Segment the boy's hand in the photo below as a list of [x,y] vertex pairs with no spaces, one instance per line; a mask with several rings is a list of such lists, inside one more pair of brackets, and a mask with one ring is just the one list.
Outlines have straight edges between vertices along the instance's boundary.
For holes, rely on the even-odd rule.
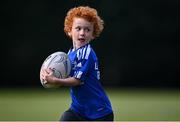
[[50,83],[48,84],[53,84],[54,83],[54,79],[55,77],[53,75],[53,71],[49,68],[47,69],[42,69],[40,73],[40,78],[43,79],[44,83],[45,84]]

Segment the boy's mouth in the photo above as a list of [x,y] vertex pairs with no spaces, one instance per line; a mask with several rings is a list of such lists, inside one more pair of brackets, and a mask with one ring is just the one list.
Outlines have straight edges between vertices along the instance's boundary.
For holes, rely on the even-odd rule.
[[83,38],[79,38],[78,41],[83,42],[86,40]]

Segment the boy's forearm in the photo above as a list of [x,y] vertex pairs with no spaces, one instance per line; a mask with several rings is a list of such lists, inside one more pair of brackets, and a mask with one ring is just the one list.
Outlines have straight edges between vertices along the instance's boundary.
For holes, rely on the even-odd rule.
[[76,86],[80,84],[82,82],[80,80],[73,77],[69,77],[64,79],[55,78],[54,80],[54,84],[57,84],[63,86]]

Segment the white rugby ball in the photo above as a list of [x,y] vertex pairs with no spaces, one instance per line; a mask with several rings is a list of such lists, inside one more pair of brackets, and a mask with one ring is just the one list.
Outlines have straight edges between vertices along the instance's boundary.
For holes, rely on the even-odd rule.
[[[65,78],[69,76],[71,69],[71,64],[69,58],[67,54],[63,52],[56,52],[54,53],[53,53],[46,58],[41,67],[41,69],[46,69],[51,68],[53,72],[53,75],[58,78]],[[42,87],[49,88],[55,88],[59,87],[59,85],[49,84],[44,84],[44,80],[40,78],[41,84],[44,86]]]

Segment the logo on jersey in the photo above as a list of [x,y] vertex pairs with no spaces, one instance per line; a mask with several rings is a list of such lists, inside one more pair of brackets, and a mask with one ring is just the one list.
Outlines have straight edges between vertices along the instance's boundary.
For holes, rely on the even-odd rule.
[[102,107],[98,109],[97,110],[97,111],[101,111],[105,108]]
[[78,63],[76,67],[82,67],[82,63],[80,63],[82,62]]
[[98,70],[98,65],[96,61],[95,64],[95,70]]

